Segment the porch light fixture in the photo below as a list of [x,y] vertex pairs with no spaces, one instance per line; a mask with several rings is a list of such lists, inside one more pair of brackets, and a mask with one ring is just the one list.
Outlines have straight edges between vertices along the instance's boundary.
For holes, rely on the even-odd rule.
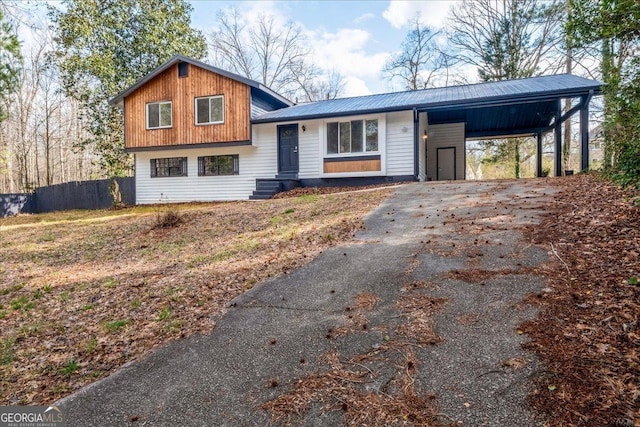
[[301,126],[302,132],[306,132],[306,126],[304,125]]
[[423,139],[424,140],[426,141],[428,138],[427,130],[424,130]]

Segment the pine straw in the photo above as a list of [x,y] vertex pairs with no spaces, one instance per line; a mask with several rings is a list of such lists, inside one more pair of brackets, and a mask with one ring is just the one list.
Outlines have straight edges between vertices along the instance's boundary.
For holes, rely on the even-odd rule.
[[434,298],[430,296],[418,294],[419,295],[408,295],[399,300],[396,305],[401,312],[407,319],[398,327],[397,332],[399,335],[413,339],[419,345],[429,345],[436,344],[442,341],[442,338],[435,333],[433,323],[432,317],[435,311],[439,310],[448,300],[444,298]]
[[[440,426],[449,425],[442,422],[445,415],[437,413],[435,395],[418,391],[414,379],[418,363],[413,347],[440,343],[443,339],[435,333],[431,316],[445,304],[447,300],[417,293],[426,287],[432,287],[429,282],[414,281],[405,285],[396,306],[404,320],[393,333],[385,336],[385,343],[376,345],[369,352],[341,361],[338,351],[334,349],[320,359],[329,369],[297,380],[280,396],[261,405],[260,408],[270,412],[273,422],[285,425],[297,425],[314,404],[320,405],[319,412],[324,413],[341,411],[344,425],[371,426]],[[351,333],[367,325],[365,314],[373,309],[380,299],[371,293],[360,293],[354,299],[354,308],[348,307],[350,323],[334,331],[335,336]]]
[[331,336],[334,337],[344,336],[359,330],[364,330],[368,329],[368,321],[366,315],[366,313],[371,311],[380,300],[380,298],[373,294],[364,292],[355,296],[353,307],[350,306],[346,308],[344,313],[346,324],[336,328],[331,332]]
[[308,411],[314,402],[322,405],[321,411],[342,411],[344,425],[397,426],[403,425],[424,426],[437,426],[437,416],[433,395],[421,396],[416,393],[413,376],[417,365],[416,356],[410,348],[405,348],[403,352],[404,360],[390,380],[383,386],[384,390],[367,391],[364,385],[372,383],[379,375],[361,363],[376,357],[377,354],[391,351],[393,344],[373,351],[368,355],[356,357],[357,362],[352,359],[342,363],[336,350],[326,355],[325,359],[331,369],[327,372],[314,374],[297,381],[290,391],[260,406],[272,414],[272,420],[289,426],[300,422],[300,418]]
[[640,426],[640,286],[629,284],[630,278],[640,276],[640,211],[631,199],[632,195],[592,175],[580,175],[554,181],[561,191],[544,222],[530,232],[533,242],[548,244],[552,261],[547,267],[548,284],[555,292],[541,294],[537,299],[542,309],[538,318],[523,325],[523,330],[533,339],[529,347],[538,353],[546,365],[546,372],[541,375],[530,402],[548,417],[550,426]]

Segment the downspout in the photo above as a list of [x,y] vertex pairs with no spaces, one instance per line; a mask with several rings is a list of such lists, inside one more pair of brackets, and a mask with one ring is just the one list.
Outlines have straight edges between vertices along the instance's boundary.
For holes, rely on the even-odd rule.
[[419,148],[419,115],[417,110],[414,106],[413,110],[414,132],[414,180],[417,181],[419,180],[419,155],[420,157]]

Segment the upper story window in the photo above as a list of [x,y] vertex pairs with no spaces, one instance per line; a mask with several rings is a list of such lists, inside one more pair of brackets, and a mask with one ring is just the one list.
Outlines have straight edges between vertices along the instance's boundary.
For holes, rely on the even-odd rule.
[[327,123],[327,154],[357,153],[370,152],[378,152],[378,119],[372,119],[370,120],[355,120],[343,122],[331,122]]
[[150,163],[150,175],[152,178],[161,177],[174,177],[187,176],[187,157],[175,157],[171,158],[165,158],[151,159]]
[[161,101],[163,102],[146,103],[147,129],[153,129],[168,128],[172,127],[172,101]]
[[196,125],[213,124],[219,124],[224,122],[224,98],[221,94],[217,96],[195,98]]

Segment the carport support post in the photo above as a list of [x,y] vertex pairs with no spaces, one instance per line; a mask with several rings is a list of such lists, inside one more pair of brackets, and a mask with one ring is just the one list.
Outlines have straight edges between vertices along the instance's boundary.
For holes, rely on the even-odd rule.
[[581,102],[583,106],[580,111],[580,128],[581,150],[581,171],[585,171],[589,169],[589,131],[588,127],[589,119],[589,96],[582,96]]
[[542,177],[542,140],[543,136],[542,132],[538,132],[537,135],[537,154],[536,161],[537,165],[536,174],[537,177]]
[[561,132],[562,128],[561,123],[561,116],[562,112],[561,107],[561,102],[559,98],[557,102],[557,107],[555,120],[554,125],[555,147],[554,151],[555,163],[555,176],[557,177],[562,176],[562,137]]

